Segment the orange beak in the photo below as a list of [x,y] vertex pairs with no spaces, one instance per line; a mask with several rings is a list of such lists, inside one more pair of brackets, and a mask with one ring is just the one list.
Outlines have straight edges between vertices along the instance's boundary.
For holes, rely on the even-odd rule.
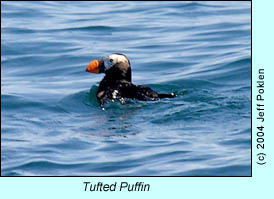
[[92,60],[94,61],[90,62],[86,69],[86,72],[95,73],[99,73],[99,67],[100,65],[98,60]]

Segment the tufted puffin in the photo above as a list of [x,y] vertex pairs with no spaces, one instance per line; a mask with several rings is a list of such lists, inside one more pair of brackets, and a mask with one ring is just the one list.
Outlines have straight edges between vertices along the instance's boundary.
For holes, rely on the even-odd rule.
[[136,85],[132,83],[131,71],[131,67],[130,62],[127,56],[123,54],[118,53],[114,53],[104,57],[103,59],[99,60],[94,60],[90,62],[86,69],[86,72],[95,73],[105,73],[105,75],[101,82],[100,82],[98,90],[96,94],[97,99],[102,108],[104,103],[108,101],[112,101],[118,98],[122,103],[126,102],[124,98],[128,98],[140,100],[145,101],[153,101],[158,100],[162,98],[172,98],[176,96],[174,93],[166,94],[162,93],[158,93],[150,88],[145,86],[140,85]]

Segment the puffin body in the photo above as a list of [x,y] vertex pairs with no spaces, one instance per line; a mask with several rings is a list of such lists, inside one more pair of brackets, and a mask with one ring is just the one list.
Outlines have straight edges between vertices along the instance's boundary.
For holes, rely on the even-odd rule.
[[94,60],[90,63],[86,69],[86,72],[95,73],[105,73],[104,77],[100,83],[96,96],[101,106],[108,101],[112,101],[118,99],[123,103],[125,102],[125,98],[127,98],[145,101],[152,101],[159,100],[162,98],[171,98],[175,97],[175,93],[167,94],[158,93],[147,86],[136,85],[132,83],[131,72],[131,67],[130,62],[126,55],[118,53],[114,53],[107,56],[100,60]]

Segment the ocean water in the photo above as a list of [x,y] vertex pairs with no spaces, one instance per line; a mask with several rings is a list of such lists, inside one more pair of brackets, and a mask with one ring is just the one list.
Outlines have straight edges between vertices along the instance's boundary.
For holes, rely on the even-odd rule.
[[[1,172],[3,176],[251,176],[251,2],[11,2],[1,2]],[[84,72],[90,60],[97,59],[114,52],[125,53],[131,61],[133,83],[149,86],[159,92],[174,92],[179,96],[175,98],[152,102],[130,101],[124,105],[117,102],[107,104],[105,111],[101,110],[95,97],[96,90],[104,74],[92,74]]]

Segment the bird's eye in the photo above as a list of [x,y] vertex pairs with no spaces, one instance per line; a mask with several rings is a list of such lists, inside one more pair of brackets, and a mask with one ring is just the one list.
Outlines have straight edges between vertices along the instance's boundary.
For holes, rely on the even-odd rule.
[[110,59],[111,64],[113,61],[113,59]]

